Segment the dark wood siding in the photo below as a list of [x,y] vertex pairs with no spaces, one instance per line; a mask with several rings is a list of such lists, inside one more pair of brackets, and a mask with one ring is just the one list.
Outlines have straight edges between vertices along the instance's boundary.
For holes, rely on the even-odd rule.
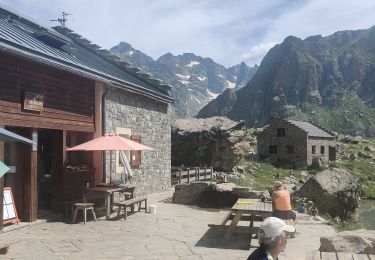
[[[0,55],[0,121],[3,125],[54,129],[93,132],[94,128],[95,84],[95,82],[77,75],[57,69],[16,56],[11,55],[1,52]],[[25,91],[30,91],[44,95],[44,107],[42,112],[38,112],[28,111],[23,109],[23,103]]]

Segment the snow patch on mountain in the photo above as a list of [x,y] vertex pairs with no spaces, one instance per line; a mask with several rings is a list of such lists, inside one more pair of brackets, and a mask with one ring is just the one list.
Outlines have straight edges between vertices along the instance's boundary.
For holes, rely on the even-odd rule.
[[202,77],[198,76],[197,79],[201,81],[203,81],[207,78],[206,77]]
[[185,85],[187,85],[191,82],[188,81],[182,80],[178,80],[179,82]]
[[184,66],[188,67],[192,67],[196,65],[199,65],[201,63],[196,61],[192,61],[188,64]]
[[209,95],[209,99],[211,100],[216,98],[219,94],[214,93],[210,91],[207,89],[207,91]]
[[176,77],[177,76],[183,79],[189,79],[190,77],[190,75],[184,75],[176,73]]
[[227,79],[228,87],[228,88],[232,88],[230,89],[235,88],[236,84],[237,83],[231,82],[228,80]]

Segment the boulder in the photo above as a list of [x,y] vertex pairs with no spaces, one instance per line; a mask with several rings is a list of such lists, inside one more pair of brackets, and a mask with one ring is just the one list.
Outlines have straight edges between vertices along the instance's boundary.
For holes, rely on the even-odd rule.
[[375,147],[368,145],[370,146],[365,146],[364,150],[367,152],[375,152]]
[[171,156],[173,166],[179,166],[182,164],[187,167],[207,166],[212,167],[216,170],[228,172],[233,170],[233,168],[240,160],[249,146],[249,144],[245,139],[247,134],[244,121],[235,122],[225,117],[211,117],[213,118],[199,119],[194,118],[177,120],[172,127],[172,149]]
[[315,202],[320,212],[328,213],[332,217],[338,216],[345,219],[353,214],[359,206],[360,198],[360,189],[357,178],[352,175],[347,171],[343,169],[330,169],[319,173],[309,178],[307,182],[301,187],[297,193],[298,196],[304,197]]
[[324,157],[320,156],[316,156],[312,158],[311,168],[315,169],[320,170],[325,166],[325,162]]
[[375,254],[375,231],[369,230],[360,229],[360,230],[351,231],[347,231],[341,232],[333,236],[327,237],[321,237],[320,240],[321,245],[320,246],[319,251],[326,252],[347,252],[359,254]]
[[193,182],[189,184],[182,183],[184,184],[177,184],[175,187],[175,191],[173,195],[172,202],[178,204],[193,205],[197,204],[203,191],[211,189],[211,183],[209,182]]
[[350,153],[349,158],[350,160],[354,160],[353,161],[358,159],[358,157],[357,153]]
[[175,186],[175,191],[173,195],[172,202],[178,204],[193,205],[197,205],[201,207],[219,208],[226,207],[231,207],[236,202],[238,198],[260,198],[262,193],[263,192],[254,191],[247,187],[238,187],[232,183],[220,183],[198,182],[194,182],[189,184],[179,184]]

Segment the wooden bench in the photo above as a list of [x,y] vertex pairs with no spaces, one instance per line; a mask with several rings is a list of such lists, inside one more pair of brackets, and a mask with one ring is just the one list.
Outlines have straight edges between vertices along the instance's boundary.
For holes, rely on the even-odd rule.
[[346,259],[353,260],[375,260],[375,255],[361,254],[350,253],[338,252],[327,252],[314,251],[310,252],[306,252],[306,256],[305,259],[308,260],[348,260]]
[[208,224],[209,227],[212,227],[225,226],[229,219],[232,218],[233,215],[231,211],[220,211],[218,216],[213,224]]
[[[230,211],[220,211],[218,217],[216,218],[215,223],[208,224],[208,226],[217,229],[223,229],[225,232],[229,227],[229,225],[227,224],[229,220],[233,220],[234,216],[234,213]],[[246,226],[237,226],[235,227],[234,228],[234,232],[237,233],[249,234],[254,233],[258,233],[258,227]],[[245,214],[241,216],[241,221],[249,221],[252,219],[251,216]],[[258,220],[262,218],[258,217],[258,215],[255,219]]]
[[131,211],[134,212],[134,205],[137,204],[138,204],[138,211],[140,211],[142,209],[141,204],[142,206],[142,202],[144,202],[144,208],[146,213],[147,211],[147,197],[145,196],[141,197],[138,197],[127,200],[121,201],[114,203],[114,205],[118,206],[118,216],[120,215],[121,209],[124,209],[124,218],[126,221],[127,215],[127,207],[131,207]]

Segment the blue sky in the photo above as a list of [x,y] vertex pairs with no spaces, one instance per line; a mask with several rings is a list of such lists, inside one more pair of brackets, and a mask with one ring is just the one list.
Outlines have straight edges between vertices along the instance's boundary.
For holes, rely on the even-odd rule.
[[345,0],[246,0],[67,0],[0,0],[0,3],[10,7],[46,25],[52,26],[56,24],[48,20],[59,18],[62,11],[71,13],[68,18],[67,26],[97,44],[108,49],[122,41],[128,42],[135,48],[149,55],[155,59],[169,51],[174,55],[191,52],[204,57],[208,57],[225,66],[230,66],[244,61],[251,65],[259,63],[269,49],[289,35],[293,35],[302,38],[319,34],[325,36],[340,30],[346,30],[365,29],[375,25],[375,1],[369,0],[350,1]]

